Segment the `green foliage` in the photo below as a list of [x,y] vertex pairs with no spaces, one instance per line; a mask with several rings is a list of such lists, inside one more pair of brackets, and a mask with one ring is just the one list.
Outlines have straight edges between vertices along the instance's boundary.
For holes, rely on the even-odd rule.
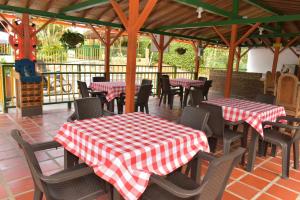
[[[188,71],[194,71],[194,66],[195,66],[194,62],[195,56],[193,48],[190,44],[181,43],[177,42],[172,42],[169,48],[169,52],[164,53],[164,64],[175,66]],[[203,68],[211,68],[226,69],[227,65],[228,57],[228,49],[226,48],[219,48],[209,47],[204,50],[204,53],[202,57],[201,55],[200,62],[200,67]],[[240,64],[240,70],[244,70],[246,69],[247,61],[247,56],[245,56],[241,59]],[[179,48],[185,48],[186,50],[185,54],[184,55],[180,55],[175,51]],[[154,64],[158,62],[158,54],[156,51],[154,54],[153,52],[153,57],[152,64]],[[247,49],[242,49],[242,54],[245,50]]]
[[49,24],[46,28],[39,32],[38,37],[38,51],[37,55],[39,60],[41,60],[45,62],[65,62],[67,59],[67,52],[61,44],[59,40],[66,29],[64,26],[55,24]]
[[75,48],[80,46],[84,44],[84,37],[81,33],[75,32],[73,32],[69,30],[65,31],[67,32],[64,32],[60,39],[60,41],[62,44],[66,49],[75,49]]

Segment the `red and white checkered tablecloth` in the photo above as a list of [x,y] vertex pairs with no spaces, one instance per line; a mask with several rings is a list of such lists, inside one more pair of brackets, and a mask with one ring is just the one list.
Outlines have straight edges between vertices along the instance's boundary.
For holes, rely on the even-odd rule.
[[[109,102],[116,98],[117,97],[119,97],[121,93],[125,93],[126,85],[126,83],[124,82],[93,82],[90,84],[90,88],[94,91],[103,91],[107,92],[106,98],[108,102]],[[135,92],[137,93],[140,87],[139,85],[136,85],[136,90]]]
[[196,130],[150,115],[136,112],[134,113],[91,119],[77,121],[64,124],[59,131],[54,140],[62,144],[64,148],[81,159],[88,165],[92,167],[97,175],[112,184],[120,193],[125,199],[132,200],[138,199],[146,188],[151,174],[164,175],[168,174],[189,161],[199,151],[209,152],[209,148],[206,136],[204,132]]
[[173,86],[181,86],[185,88],[190,89],[190,87],[195,86],[195,87],[199,87],[204,85],[205,81],[198,80],[194,80],[183,78],[179,78],[175,79],[170,79],[170,84]]
[[281,116],[285,116],[286,114],[284,107],[268,104],[263,103],[237,99],[229,98],[218,98],[216,99],[211,99],[205,102],[207,103],[217,105],[222,107],[224,119],[230,121],[235,122],[241,120],[245,121],[251,126],[263,137],[263,131],[262,122],[267,121],[275,121],[277,117]]

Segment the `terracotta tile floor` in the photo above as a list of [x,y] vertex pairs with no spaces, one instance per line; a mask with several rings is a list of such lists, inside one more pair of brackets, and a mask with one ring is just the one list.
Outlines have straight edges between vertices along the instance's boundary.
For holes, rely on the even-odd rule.
[[[20,199],[24,200],[29,199],[33,199],[33,182],[31,178],[30,173],[22,153],[10,136],[10,131],[16,128],[22,130],[25,138],[31,142],[41,142],[49,140],[54,136],[59,128],[66,120],[68,116],[72,111],[68,110],[66,104],[58,105],[44,106],[44,115],[31,118],[20,118],[15,109],[11,109],[9,114],[0,114],[0,199]],[[225,193],[223,199],[260,199],[264,200],[273,199],[282,199],[286,200],[293,199],[300,199],[300,171],[290,168],[290,179],[286,180],[281,179],[279,175],[281,172],[281,158],[279,155],[274,158],[269,156],[267,157],[257,158],[254,173],[249,173],[244,171],[243,167],[239,167],[235,168],[231,177]],[[61,169],[63,165],[63,149],[40,152],[37,155],[43,171],[47,174],[53,173]],[[177,106],[179,101],[174,102],[174,108],[171,112],[166,106],[157,107],[158,103],[157,99],[151,99],[150,114],[156,115],[171,120],[176,120],[180,114],[180,110]],[[221,155],[221,147],[217,153]],[[103,200],[107,198],[104,196],[99,199]]]

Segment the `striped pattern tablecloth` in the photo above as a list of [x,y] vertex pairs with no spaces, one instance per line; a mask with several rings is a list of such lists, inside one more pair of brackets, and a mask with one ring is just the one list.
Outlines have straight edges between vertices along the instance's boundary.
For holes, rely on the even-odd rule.
[[208,152],[209,148],[206,136],[204,132],[196,130],[150,115],[137,112],[133,113],[85,120],[81,120],[64,124],[59,131],[54,140],[63,145],[65,149],[77,156],[87,164],[92,167],[97,175],[112,184],[120,193],[126,199],[134,200],[139,198],[146,188],[151,174],[166,175],[188,162],[197,152],[202,151]]

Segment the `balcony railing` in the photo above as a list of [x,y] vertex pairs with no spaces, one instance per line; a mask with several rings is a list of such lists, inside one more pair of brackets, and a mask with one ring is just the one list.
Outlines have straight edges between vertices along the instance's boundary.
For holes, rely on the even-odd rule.
[[[70,103],[74,101],[74,99],[78,98],[77,80],[86,81],[88,86],[94,76],[104,76],[104,65],[90,64],[66,64],[48,63],[46,64],[38,64],[37,70],[43,77],[43,85],[44,105],[62,103]],[[14,64],[2,64],[0,67],[0,106],[4,112],[9,108],[14,108],[16,105],[15,77]],[[153,94],[157,94],[158,77],[159,75],[157,66],[137,66],[136,73],[136,82],[139,83],[144,79],[150,79],[153,83]],[[194,79],[194,72],[185,71],[179,68],[171,66],[163,66],[163,74],[168,74],[172,78],[185,78]],[[110,70],[110,81],[125,81],[126,73],[126,65],[111,65]],[[200,68],[200,74],[208,77],[209,70],[208,68]]]

